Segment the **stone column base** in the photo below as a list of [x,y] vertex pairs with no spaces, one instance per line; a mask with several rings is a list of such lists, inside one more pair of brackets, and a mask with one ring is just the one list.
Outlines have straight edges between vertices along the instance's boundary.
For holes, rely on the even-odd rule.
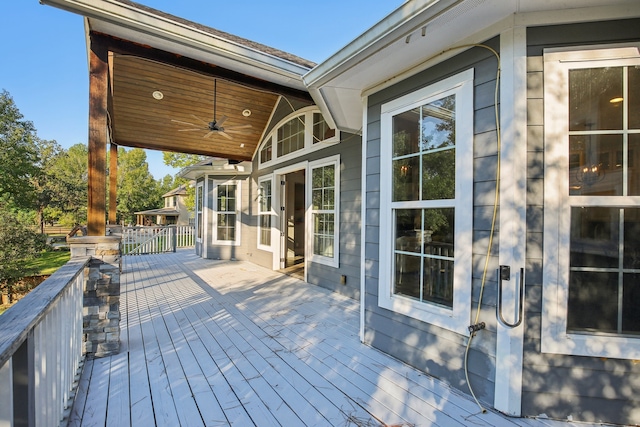
[[121,251],[119,236],[85,236],[68,238],[72,258],[83,257],[92,257],[85,270],[83,316],[84,352],[88,358],[110,356],[119,352],[120,346],[120,309],[119,305],[120,295]]

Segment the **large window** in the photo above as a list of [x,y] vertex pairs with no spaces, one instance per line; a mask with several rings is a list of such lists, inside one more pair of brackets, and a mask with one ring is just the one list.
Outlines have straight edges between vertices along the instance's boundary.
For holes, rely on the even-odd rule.
[[273,197],[273,181],[270,175],[268,178],[264,178],[259,181],[259,199],[258,203],[259,209],[259,217],[258,232],[259,236],[258,243],[258,247],[262,247],[264,249],[271,249],[272,241],[272,225],[274,214],[272,207]]
[[381,219],[380,229],[381,266],[379,304],[384,307],[464,334],[469,322],[471,271],[472,176],[473,128],[473,69],[460,74],[383,105],[381,117],[382,142],[381,153]]
[[[543,332],[543,351],[597,356],[638,358],[640,350],[640,274],[640,60],[637,49],[621,49],[588,50],[577,52],[548,52],[545,56],[545,108],[549,109],[545,141],[546,170],[545,175],[545,296]],[[569,257],[561,257],[561,253],[569,253]]]
[[304,155],[317,150],[324,148],[329,144],[334,144],[340,142],[336,130],[330,127],[316,107],[306,107],[286,117],[275,126],[273,131],[269,133],[262,143],[259,150],[259,168],[276,164],[283,161]]
[[215,231],[213,236],[214,244],[239,244],[239,225],[240,227],[239,217],[240,185],[235,182],[219,183],[215,188],[214,195],[215,201],[215,220],[214,229]]
[[337,156],[310,163],[309,167],[311,176],[310,181],[311,209],[310,207],[312,240],[312,261],[338,267],[338,249],[339,181],[339,170],[340,160]]

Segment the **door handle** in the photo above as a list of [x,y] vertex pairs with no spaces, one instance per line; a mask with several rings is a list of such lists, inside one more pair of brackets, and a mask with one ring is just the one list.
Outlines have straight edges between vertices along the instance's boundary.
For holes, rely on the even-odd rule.
[[498,291],[496,309],[496,315],[500,322],[505,326],[509,328],[513,328],[517,327],[522,323],[523,317],[524,293],[524,268],[520,268],[519,298],[518,299],[518,311],[515,323],[511,323],[505,320],[503,314],[502,298],[503,290],[503,281],[510,281],[510,267],[508,266],[501,265],[498,270]]

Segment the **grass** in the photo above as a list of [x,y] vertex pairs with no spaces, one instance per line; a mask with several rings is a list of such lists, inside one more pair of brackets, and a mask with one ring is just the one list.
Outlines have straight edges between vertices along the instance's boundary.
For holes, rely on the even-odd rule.
[[[33,276],[48,276],[54,273],[58,269],[69,261],[70,257],[70,251],[43,251],[40,256],[32,261],[27,265],[30,271],[33,271]],[[10,305],[0,304],[0,315],[10,307]]]
[[31,262],[28,265],[29,270],[34,271],[34,275],[50,275],[70,260],[70,251],[43,251],[41,256],[35,259]]

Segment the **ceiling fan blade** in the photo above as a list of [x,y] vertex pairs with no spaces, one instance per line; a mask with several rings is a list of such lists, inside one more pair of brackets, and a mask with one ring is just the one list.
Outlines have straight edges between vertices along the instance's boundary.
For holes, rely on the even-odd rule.
[[170,121],[186,125],[194,126],[195,127],[200,126],[189,122],[186,122],[178,120],[173,119]]
[[227,119],[227,116],[223,115],[220,119],[221,120],[217,120],[216,123],[217,126],[221,126]]
[[193,117],[204,124],[208,126],[209,124],[210,123],[198,117],[193,114],[190,115]]
[[209,132],[202,137],[204,138],[208,138],[217,131],[211,131]]
[[178,132],[183,132],[196,131],[200,131],[205,130],[202,128],[191,128],[187,129],[178,129]]
[[225,130],[229,130],[233,129],[234,130],[243,129],[252,128],[252,125],[250,124],[247,124],[243,125],[234,125],[226,127],[225,126]]
[[245,135],[251,135],[255,133],[252,131],[242,130],[238,130],[225,128],[225,132],[232,134]]
[[219,131],[218,133],[224,137],[231,140],[233,139],[233,137],[229,135],[224,131]]

